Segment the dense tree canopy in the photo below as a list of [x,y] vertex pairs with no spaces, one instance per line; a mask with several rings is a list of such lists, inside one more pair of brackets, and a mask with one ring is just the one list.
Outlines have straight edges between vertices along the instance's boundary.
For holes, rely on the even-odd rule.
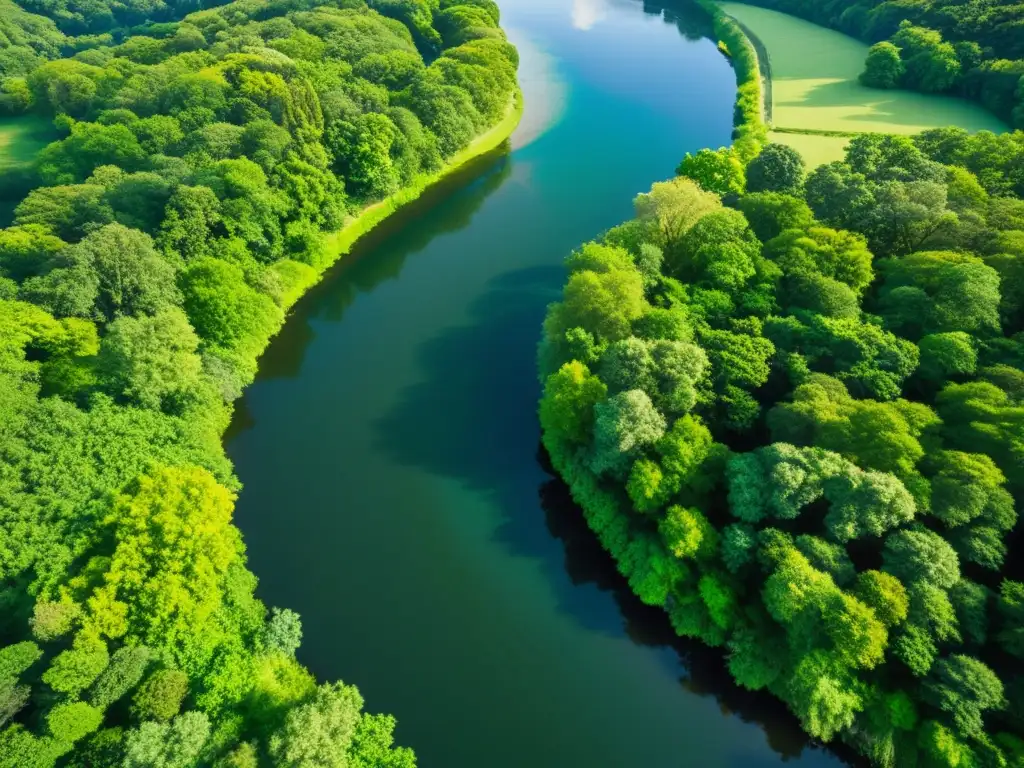
[[[1020,182],[998,152],[1020,140],[949,130],[909,138],[866,134],[851,141],[845,159],[804,175],[800,159],[769,143],[744,169],[745,184],[730,182],[721,157],[691,155],[678,170],[684,175],[637,198],[637,216],[571,256],[564,300],[550,306],[540,358],[545,385],[540,410],[545,446],[597,535],[642,601],[665,607],[676,632],[726,649],[728,668],[740,686],[768,690],[785,701],[809,734],[824,741],[842,739],[880,766],[1014,766],[1024,755],[1020,718],[1011,713],[1024,683],[1024,588],[1005,569],[1015,552],[1016,505],[1024,498],[1024,389],[1018,261],[1023,258],[1024,204],[1011,194]],[[907,57],[907,72],[941,85],[942,66]],[[906,48],[944,44],[905,26],[897,35]],[[889,49],[879,45],[872,57],[891,58]]]
[[[0,114],[51,119],[58,135],[16,185],[1,179],[5,196],[19,195],[10,226],[0,229],[0,765],[21,768],[337,766],[413,768],[413,752],[393,745],[394,718],[364,714],[359,692],[338,682],[319,685],[294,658],[303,634],[299,615],[260,603],[232,515],[237,484],[220,442],[235,399],[255,374],[256,360],[289,308],[332,262],[328,236],[362,208],[427,178],[512,107],[519,58],[498,26],[498,7],[488,0],[372,0],[202,3],[138,0],[0,0]],[[569,329],[628,337],[643,300],[641,282],[622,272],[594,285],[586,271]],[[657,367],[646,386],[659,403],[684,411],[696,399],[701,353],[682,339],[650,339],[648,354]],[[565,372],[565,397],[544,418],[588,436],[595,416],[576,397],[599,382],[582,365]],[[607,317],[586,309],[593,292],[608,293]]]

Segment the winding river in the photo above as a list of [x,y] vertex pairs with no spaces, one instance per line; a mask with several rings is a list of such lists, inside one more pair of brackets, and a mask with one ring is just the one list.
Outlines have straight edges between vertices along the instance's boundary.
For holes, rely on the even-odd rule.
[[634,0],[503,0],[503,25],[521,52],[526,115],[508,150],[485,159],[371,236],[303,302],[263,358],[259,377],[240,403],[227,445],[245,487],[236,513],[265,602],[299,610],[306,630],[300,657],[320,678],[340,678],[360,686],[370,710],[396,714],[399,742],[415,747],[423,768],[642,768],[842,764],[838,756],[806,742],[794,720],[768,697],[747,695],[728,682],[718,653],[675,640],[663,613],[639,605],[590,535],[562,485],[547,474],[538,456],[534,351],[545,306],[557,297],[563,280],[562,259],[575,245],[630,216],[632,196],[670,174],[684,151],[729,143],[735,84],[733,73],[695,17]]

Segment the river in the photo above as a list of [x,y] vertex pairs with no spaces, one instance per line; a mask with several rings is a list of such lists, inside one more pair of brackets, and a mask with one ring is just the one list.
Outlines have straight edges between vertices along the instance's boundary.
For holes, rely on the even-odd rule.
[[671,173],[685,151],[729,143],[735,86],[734,74],[693,17],[666,14],[635,0],[503,0],[503,25],[521,51],[526,113],[508,151],[490,157],[370,238],[301,303],[262,360],[259,377],[242,399],[226,444],[244,486],[236,512],[263,600],[301,612],[305,636],[298,656],[319,677],[358,684],[370,710],[396,714],[398,741],[416,748],[422,768],[644,768],[842,764],[832,753],[808,743],[794,720],[770,698],[743,693],[729,682],[718,653],[675,639],[662,612],[639,605],[590,535],[562,485],[545,472],[539,457],[534,353],[546,304],[556,299],[565,276],[560,262],[574,246],[630,216],[632,197]]

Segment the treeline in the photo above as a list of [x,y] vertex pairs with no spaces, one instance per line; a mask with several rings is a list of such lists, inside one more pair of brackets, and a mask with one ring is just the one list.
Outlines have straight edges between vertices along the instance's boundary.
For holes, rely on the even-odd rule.
[[742,162],[747,162],[755,156],[767,139],[767,128],[764,118],[764,98],[762,78],[756,51],[747,36],[737,22],[722,10],[715,0],[693,0],[712,20],[712,29],[721,49],[728,57],[736,73],[737,85],[737,96],[734,109],[734,121],[733,142],[729,150]]
[[870,52],[862,80],[867,85],[884,88],[900,87],[930,93],[951,93],[977,101],[1015,127],[1024,129],[1024,3],[1019,0],[913,0],[835,0],[831,3],[812,0],[748,0],[753,4],[790,13],[876,44]]
[[37,185],[16,206],[13,225],[0,231],[0,765],[4,768],[254,766],[405,768],[416,762],[410,749],[392,747],[393,717],[361,713],[362,699],[352,686],[318,682],[293,658],[302,636],[298,615],[261,604],[231,512],[239,485],[220,443],[234,400],[254,376],[257,356],[283,321],[285,311],[334,258],[324,239],[367,203],[424,178],[507,113],[516,88],[517,56],[498,26],[498,9],[491,0],[280,0],[244,0],[112,37],[65,37],[45,14],[65,25],[66,15],[105,7],[119,24],[124,13],[155,14],[159,7],[105,2],[13,5],[0,0],[1,89],[7,114],[48,115],[64,136],[41,152],[33,171]]
[[545,446],[593,529],[641,600],[665,608],[677,633],[722,648],[736,683],[783,699],[811,736],[825,742],[842,739],[879,766],[1011,767],[1024,762],[1024,585],[1015,566],[1017,509],[1024,496],[1024,203],[994,136],[943,128],[912,138],[865,134],[852,140],[845,159],[808,174],[794,150],[770,143],[745,167],[723,174],[709,162],[683,161],[696,175],[656,184],[635,200],[637,217],[570,255],[563,299],[549,308],[538,358],[544,393],[539,407]]

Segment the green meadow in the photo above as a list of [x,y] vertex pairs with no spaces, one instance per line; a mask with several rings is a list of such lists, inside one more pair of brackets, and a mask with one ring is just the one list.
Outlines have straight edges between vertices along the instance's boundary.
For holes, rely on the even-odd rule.
[[[882,91],[862,86],[857,80],[864,67],[869,46],[853,38],[783,13],[735,2],[723,2],[722,8],[760,40],[762,50],[767,51],[772,83],[772,127],[785,130],[831,131],[852,134],[871,132],[911,134],[930,128],[956,125],[973,132],[984,130],[1004,133],[1008,126],[980,106],[959,98],[928,95],[906,91]],[[842,158],[847,139],[841,136],[807,135],[772,131],[771,139],[801,150],[810,166]]]
[[0,118],[0,227],[8,225],[12,219],[15,205],[26,193],[32,177],[32,162],[40,150],[60,136],[49,119],[36,116],[22,116],[13,118]]
[[0,118],[0,170],[5,170],[14,166],[20,166],[30,163],[41,149],[59,136],[49,120],[34,115],[14,118]]

